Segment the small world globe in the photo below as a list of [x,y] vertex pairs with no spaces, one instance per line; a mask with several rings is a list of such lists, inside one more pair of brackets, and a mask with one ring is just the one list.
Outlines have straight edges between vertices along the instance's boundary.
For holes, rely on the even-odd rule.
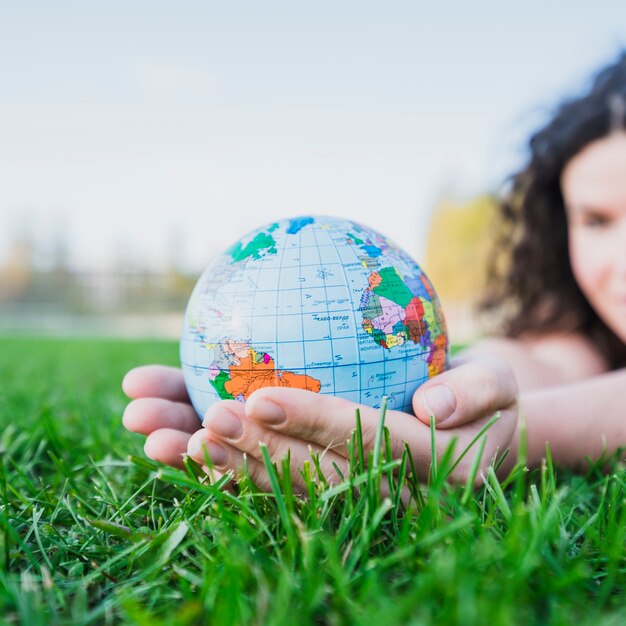
[[352,221],[332,217],[308,216],[274,222],[249,233],[221,254],[204,271],[193,290],[184,317],[179,354],[185,381],[193,406],[201,419],[212,404],[225,399],[245,402],[256,389],[269,386],[298,388],[343,398],[378,409],[386,396],[388,408],[411,412],[412,395],[421,384],[447,367],[448,341],[442,308],[431,284],[419,265],[404,251],[378,232]]

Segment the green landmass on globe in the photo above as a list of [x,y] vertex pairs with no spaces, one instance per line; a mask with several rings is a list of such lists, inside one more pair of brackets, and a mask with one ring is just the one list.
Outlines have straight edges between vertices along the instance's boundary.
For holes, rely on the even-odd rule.
[[445,323],[437,296],[425,274],[410,256],[382,235],[360,224],[339,218],[306,216],[277,222],[256,230],[234,244],[208,267],[198,281],[187,308],[181,340],[181,361],[188,391],[200,417],[212,403],[221,400],[246,400],[255,390],[265,386],[291,387],[340,396],[376,407],[386,395],[391,407],[410,412],[412,395],[421,383],[445,369],[448,358],[448,344]]

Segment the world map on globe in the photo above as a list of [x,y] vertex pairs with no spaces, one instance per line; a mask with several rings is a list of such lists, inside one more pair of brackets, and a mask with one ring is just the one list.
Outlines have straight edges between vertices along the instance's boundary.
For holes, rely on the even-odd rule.
[[257,229],[235,243],[208,266],[195,286],[186,309],[181,336],[180,355],[185,382],[194,407],[200,418],[217,400],[246,400],[255,390],[267,386],[290,387],[333,395],[379,409],[385,395],[389,408],[411,412],[411,396],[422,383],[445,369],[448,361],[448,339],[441,305],[426,275],[407,253],[378,232],[349,220],[331,217],[308,216],[279,221]]

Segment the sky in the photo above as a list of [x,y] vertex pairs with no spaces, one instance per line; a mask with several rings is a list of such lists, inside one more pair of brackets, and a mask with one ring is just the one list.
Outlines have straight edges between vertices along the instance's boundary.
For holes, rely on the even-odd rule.
[[464,3],[338,1],[294,2],[135,1],[101,3],[67,2],[0,2],[0,262],[7,257],[10,240],[27,232],[36,240],[44,264],[55,239],[66,238],[73,268],[104,269],[114,260],[135,267],[163,268],[171,259],[174,242],[179,252],[177,261],[188,271],[200,272],[213,256],[252,229],[277,219],[307,214],[338,215],[362,222],[389,236],[420,261],[432,209],[445,193],[461,199],[500,188],[507,175],[524,162],[526,140],[562,98],[580,92],[596,69],[613,60],[626,44],[626,13],[621,2],[528,1],[519,6],[476,0]]

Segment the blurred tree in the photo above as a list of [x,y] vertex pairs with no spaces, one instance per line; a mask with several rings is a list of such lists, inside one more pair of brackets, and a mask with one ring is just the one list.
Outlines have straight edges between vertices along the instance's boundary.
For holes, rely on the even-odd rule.
[[34,259],[35,255],[35,245],[30,226],[23,220],[10,245],[7,259],[1,273],[0,288],[0,300],[6,300],[19,299],[23,297],[32,285],[35,271]]
[[487,193],[463,202],[444,196],[436,207],[433,214],[427,238],[425,269],[437,292],[456,340],[465,340],[475,335],[478,329],[474,306],[482,296],[487,277],[487,262],[491,249],[494,218],[497,211],[497,198]]

